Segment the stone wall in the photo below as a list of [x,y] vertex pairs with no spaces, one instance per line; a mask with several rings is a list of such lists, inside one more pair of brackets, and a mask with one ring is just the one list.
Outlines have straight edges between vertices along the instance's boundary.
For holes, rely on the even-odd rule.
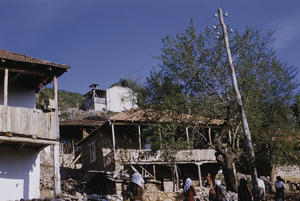
[[295,165],[293,166],[279,166],[274,168],[272,174],[273,172],[273,179],[275,182],[276,176],[281,176],[286,182],[288,181],[296,183],[300,183],[300,165]]
[[[151,183],[146,183],[145,186],[143,197],[143,201],[180,201],[184,200],[183,189],[181,189],[176,192],[166,192],[160,191],[158,190],[156,185]],[[203,201],[208,201],[209,188],[201,187],[195,187],[196,193],[195,200],[198,198]],[[231,192],[229,193],[224,192],[227,200],[237,200],[237,194]]]
[[50,197],[54,195],[54,190],[53,192],[54,186],[54,176],[53,157],[53,147],[52,145],[45,148],[45,149],[40,152],[40,197],[42,198],[46,197]]

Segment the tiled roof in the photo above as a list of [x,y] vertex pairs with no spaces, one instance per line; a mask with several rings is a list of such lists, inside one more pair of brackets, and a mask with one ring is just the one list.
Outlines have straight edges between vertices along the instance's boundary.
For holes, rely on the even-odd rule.
[[56,67],[60,68],[64,68],[68,69],[69,67],[69,66],[61,64],[54,63],[47,61],[46,61],[39,59],[34,58],[24,55],[12,52],[6,50],[0,49],[0,59],[3,59],[16,61],[30,63],[35,64],[39,64]]
[[203,124],[209,124],[220,125],[224,123],[224,121],[219,119],[212,119],[199,116],[197,117],[187,114],[170,114],[172,113],[166,111],[162,112],[151,110],[143,110],[139,109],[137,110],[131,110],[120,113],[110,118],[111,121],[135,122],[154,122],[165,123],[170,122],[176,120],[179,122],[191,122],[191,121]]

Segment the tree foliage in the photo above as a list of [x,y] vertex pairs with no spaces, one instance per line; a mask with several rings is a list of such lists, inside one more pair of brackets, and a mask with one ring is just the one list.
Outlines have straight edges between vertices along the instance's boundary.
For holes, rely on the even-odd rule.
[[[60,111],[69,108],[79,108],[79,107],[82,103],[84,99],[84,96],[78,93],[75,93],[62,90],[58,90],[58,107]],[[49,88],[46,88],[41,91],[37,92],[36,97],[36,106],[37,108],[41,108],[41,105],[45,105],[49,104],[48,100],[51,99],[53,99],[53,89]]]
[[[224,127],[220,130],[215,132],[215,141],[211,145],[225,157],[225,161],[230,159],[234,161],[242,158],[244,152],[243,135],[241,135],[241,122],[236,105],[236,100],[232,89],[227,60],[223,42],[223,38],[217,38],[215,32],[208,28],[197,33],[192,20],[186,30],[173,37],[167,36],[162,40],[163,44],[161,56],[155,57],[161,61],[156,71],[155,68],[147,79],[146,86],[143,96],[141,107],[172,111],[175,114],[187,113],[193,115],[221,119],[225,121]],[[259,161],[267,158],[268,164],[293,162],[300,161],[294,151],[296,146],[292,143],[295,136],[299,131],[295,126],[295,119],[291,107],[297,85],[295,78],[296,68],[289,66],[278,58],[275,50],[271,48],[272,36],[274,32],[264,34],[259,30],[247,26],[243,33],[236,32],[229,35],[230,44],[239,88],[255,146],[255,150]],[[202,140],[208,142],[204,135],[200,136]]]
[[141,84],[139,84],[138,80],[134,80],[130,78],[126,78],[127,77],[123,78],[120,78],[118,82],[113,83],[110,87],[110,88],[116,86],[118,86],[127,87],[131,89],[135,92],[139,92],[140,91],[142,87]]

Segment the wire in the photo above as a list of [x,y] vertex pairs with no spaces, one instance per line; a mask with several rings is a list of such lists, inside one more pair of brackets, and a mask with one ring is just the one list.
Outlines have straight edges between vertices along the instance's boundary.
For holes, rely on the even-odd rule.
[[155,59],[153,58],[147,62],[143,65],[141,66],[136,70],[132,73],[130,73],[126,76],[128,77],[128,76],[136,74],[138,72],[144,68],[149,64],[153,62]]
[[210,19],[207,14],[206,9],[203,3],[203,0],[201,0],[201,4],[204,10],[206,16],[208,20],[209,22],[210,20]]

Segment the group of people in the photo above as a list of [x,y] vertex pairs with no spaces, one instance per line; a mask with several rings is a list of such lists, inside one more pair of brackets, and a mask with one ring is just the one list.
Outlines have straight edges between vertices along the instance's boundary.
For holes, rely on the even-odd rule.
[[[141,174],[137,173],[133,173],[131,181],[127,187],[126,191],[121,192],[125,201],[142,201],[142,197],[144,188],[144,180]],[[209,201],[226,201],[221,185],[221,181],[215,179],[215,186],[212,185],[212,180],[209,173],[206,177],[206,187],[210,187],[209,196]],[[252,192],[252,186],[250,186],[245,178],[241,178],[240,183],[238,187],[238,201],[252,201],[254,200]],[[276,177],[275,187],[276,191],[275,196],[275,201],[284,201],[286,192],[284,184],[284,180],[279,176]],[[184,185],[184,201],[195,201],[194,196],[196,196],[196,192],[191,179],[187,178]],[[266,200],[266,196],[265,185],[262,179],[261,181],[258,177],[257,181],[259,189],[259,200],[264,201]]]
[[[218,180],[215,181],[215,186],[212,186],[212,181],[209,173],[206,177],[206,182],[205,186],[207,187],[211,187],[210,191],[209,192],[209,200],[212,201],[222,201],[226,200],[223,191],[222,187],[220,186],[221,182]],[[253,201],[254,199],[252,192],[252,186],[248,185],[246,179],[242,178],[241,177],[240,182],[240,183],[238,187],[238,201]],[[286,196],[286,192],[284,184],[284,180],[279,176],[276,177],[275,188],[276,191],[275,196],[275,201],[284,201]],[[185,183],[184,190],[185,201],[195,201],[194,197],[196,194],[194,187],[193,187],[191,179],[187,178]],[[259,200],[262,201],[266,201],[266,193],[264,181],[258,177],[257,181],[259,190]]]
[[[252,187],[251,185],[251,189],[247,182],[246,179],[242,178],[240,180],[240,184],[238,188],[238,200],[241,201],[253,201]],[[286,196],[286,192],[284,184],[284,180],[279,176],[276,177],[275,188],[276,192],[275,193],[275,201],[284,201]],[[266,193],[264,181],[259,178],[257,180],[259,193],[258,197],[260,201],[266,201]]]
[[[209,200],[212,201],[222,201],[226,200],[224,195],[223,190],[221,186],[220,187],[221,183],[219,180],[216,180],[214,187],[213,185],[209,192]],[[189,178],[187,178],[185,182],[184,189],[184,197],[185,197],[184,201],[195,201],[194,196],[196,196],[196,192],[194,187],[192,184],[192,180]],[[206,178],[206,185],[210,187],[211,185],[211,179],[209,174]],[[196,201],[199,200],[198,198]]]

